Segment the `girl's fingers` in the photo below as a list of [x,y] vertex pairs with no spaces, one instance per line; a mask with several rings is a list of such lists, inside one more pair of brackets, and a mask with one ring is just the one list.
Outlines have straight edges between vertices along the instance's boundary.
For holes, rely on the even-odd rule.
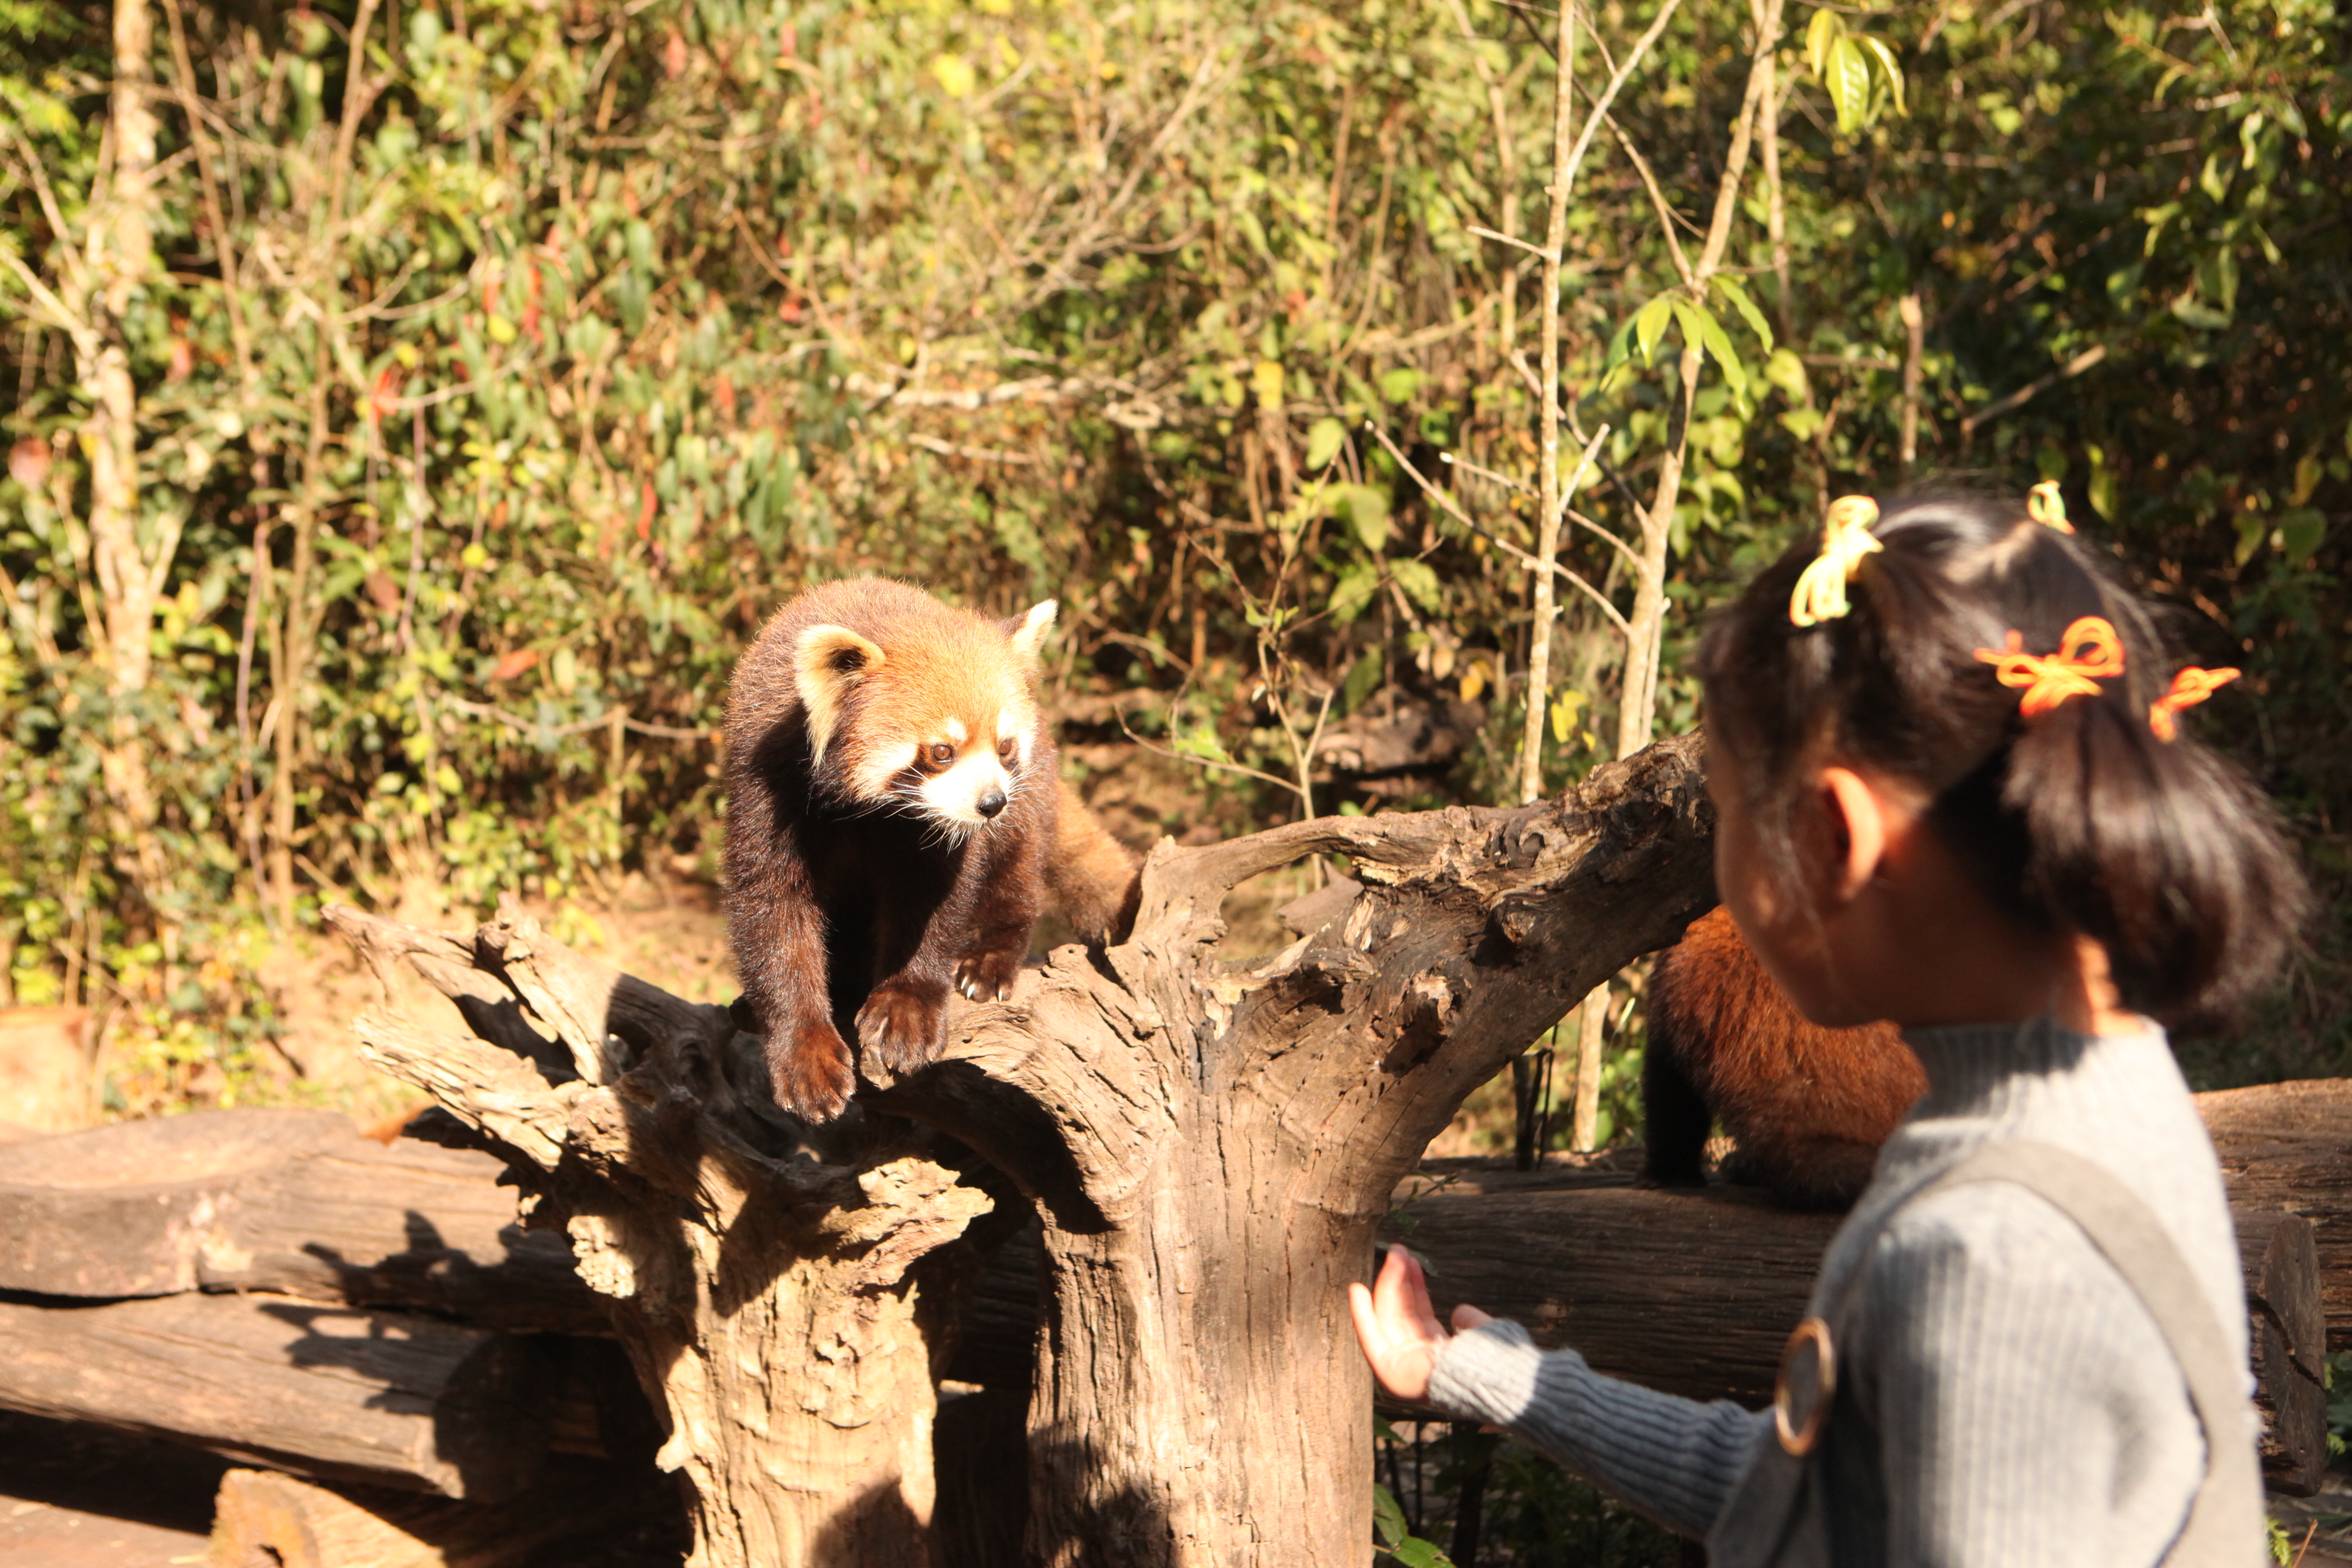
[[1451,1315],[1452,1326],[1456,1332],[1465,1332],[1494,1321],[1493,1317],[1477,1308],[1465,1302],[1457,1305]]
[[1391,1247],[1376,1280],[1375,1296],[1384,1316],[1402,1328],[1407,1325],[1423,1340],[1442,1341],[1445,1336],[1430,1302],[1423,1273],[1417,1260],[1402,1245]]

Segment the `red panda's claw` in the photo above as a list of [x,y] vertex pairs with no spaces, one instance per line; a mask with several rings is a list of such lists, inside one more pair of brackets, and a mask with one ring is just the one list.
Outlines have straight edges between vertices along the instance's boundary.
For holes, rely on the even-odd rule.
[[895,1073],[914,1070],[937,1059],[945,1042],[944,991],[887,982],[874,988],[856,1017],[856,1030],[861,1044],[886,1068]]
[[848,1047],[829,1021],[817,1020],[792,1030],[772,1032],[769,1040],[769,1062],[773,1088],[780,1105],[811,1122],[830,1121],[841,1114],[856,1089],[856,1076]]
[[1024,954],[1018,952],[991,952],[969,954],[958,962],[954,981],[960,993],[971,1001],[993,1000],[1002,1002],[1009,999]]

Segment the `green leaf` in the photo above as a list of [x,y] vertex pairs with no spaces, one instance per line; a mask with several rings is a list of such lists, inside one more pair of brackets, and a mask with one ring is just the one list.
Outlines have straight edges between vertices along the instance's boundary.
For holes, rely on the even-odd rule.
[[1384,1545],[1392,1546],[1399,1542],[1410,1538],[1410,1531],[1398,1501],[1389,1489],[1376,1482],[1373,1489],[1374,1526]]
[[1829,56],[1835,43],[1845,33],[1843,20],[1836,13],[1824,8],[1817,10],[1807,28],[1805,47],[1809,68],[1817,79],[1826,82]]
[[2234,554],[2235,563],[2242,567],[2246,564],[2260,547],[2268,531],[2267,521],[2260,512],[2248,510],[2240,512],[2234,520],[2237,541]]
[[2114,512],[2114,476],[2112,470],[2098,467],[2094,470],[2087,486],[2088,498],[2095,511],[2104,520],[2112,521]]
[[1307,441],[1306,466],[1309,470],[1319,470],[1329,466],[1346,441],[1346,429],[1341,421],[1335,417],[1326,416],[1316,423],[1310,429]]
[[1450,1559],[1433,1544],[1424,1540],[1410,1537],[1391,1547],[1391,1554],[1403,1568],[1451,1568]]
[[2222,154],[2217,150],[2208,155],[2198,178],[2198,185],[2217,205],[2223,202],[2226,197],[2230,178],[2221,163]]
[[1675,302],[1671,298],[1662,295],[1645,303],[1635,316],[1633,325],[1645,364],[1654,363],[1654,352],[1672,317]]
[[1423,371],[1408,366],[1399,366],[1383,373],[1379,378],[1378,384],[1381,396],[1391,405],[1403,404],[1418,391],[1425,379]]
[[1376,554],[1384,548],[1389,533],[1390,502],[1388,492],[1375,486],[1342,483],[1327,485],[1321,489],[1318,510],[1323,516],[1346,518],[1364,548]]
[[1391,563],[1391,574],[1411,600],[1426,612],[1434,615],[1444,609],[1443,585],[1434,570],[1420,559],[1405,558]]
[[1865,56],[1851,37],[1842,32],[1830,50],[1828,75],[1824,83],[1835,108],[1838,132],[1850,136],[1866,125],[1870,93],[1869,69]]
[[1713,280],[1713,286],[1730,301],[1755,335],[1768,356],[1775,352],[1775,339],[1770,326],[1741,282],[1727,274],[1717,274]]
[[1780,416],[1780,423],[1794,437],[1800,440],[1811,441],[1825,423],[1825,416],[1818,410],[1807,406],[1790,410]]
[[1604,378],[1614,373],[1625,363],[1630,351],[1638,314],[1627,319],[1612,339],[1603,364]]
[[1868,36],[1859,36],[1858,42],[1877,62],[1886,83],[1892,102],[1898,116],[1908,118],[1904,97],[1904,78],[1899,63],[1891,47],[1883,39]]
[[2326,532],[2326,515],[2316,509],[2304,507],[2289,510],[2280,515],[2277,529],[2283,552],[2290,564],[2302,564],[2323,542]]
[[1801,358],[1787,348],[1778,348],[1770,353],[1762,373],[1767,383],[1781,391],[1793,405],[1802,406],[1809,402],[1809,382]]
[[1721,367],[1726,381],[1737,397],[1745,399],[1748,384],[1748,374],[1717,319],[1703,307],[1677,303],[1677,314],[1683,321],[1686,332],[1696,331],[1696,341],[1704,344],[1706,353],[1714,357]]
[[1342,683],[1339,710],[1342,715],[1353,712],[1378,686],[1383,668],[1382,650],[1377,647],[1366,650],[1351,666]]

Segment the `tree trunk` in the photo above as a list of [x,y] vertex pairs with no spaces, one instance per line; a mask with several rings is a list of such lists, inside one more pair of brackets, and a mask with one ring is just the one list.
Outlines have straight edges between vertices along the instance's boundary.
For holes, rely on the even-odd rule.
[[153,836],[157,809],[138,718],[129,706],[148,685],[153,615],[178,542],[176,513],[157,522],[152,538],[143,536],[137,434],[138,410],[124,322],[133,295],[152,270],[152,171],[158,127],[149,102],[152,26],[145,0],[114,0],[112,30],[114,75],[110,99],[107,142],[110,163],[101,195],[91,204],[85,268],[77,270],[88,291],[76,304],[87,328],[76,336],[78,377],[91,406],[81,429],[91,479],[89,522],[91,559],[105,613],[103,657],[114,710],[101,767],[130,871],[143,894],[152,898],[166,873]]
[[501,1146],[524,1179],[533,1223],[564,1226],[583,1278],[611,1300],[614,1327],[667,1426],[657,1462],[692,1482],[697,1568],[800,1563],[900,1565],[923,1563],[932,1500],[933,1360],[944,1358],[947,1305],[972,1262],[949,1247],[994,1200],[925,1153],[929,1140],[899,1124],[847,1120],[817,1144],[768,1103],[757,1043],[736,1034],[727,1010],[687,1003],[570,952],[510,908],[470,940],[436,937],[340,908],[328,913],[397,994],[388,966],[402,961],[457,1003],[470,1036],[400,1013],[372,1012],[358,1022],[368,1059],[429,1091]]
[[[872,1097],[874,1105],[936,1121],[979,1148],[1039,1203],[1048,1263],[1031,1421],[1030,1559],[1042,1563],[1193,1564],[1259,1563],[1356,1568],[1369,1548],[1370,1380],[1339,1308],[1344,1286],[1369,1269],[1373,1232],[1397,1181],[1462,1100],[1604,975],[1673,938],[1712,898],[1708,818],[1692,737],[1601,770],[1582,790],[1528,807],[1313,820],[1199,851],[1162,845],[1147,863],[1134,937],[1097,958],[1066,947],[1009,1002],[959,1013],[946,1062]],[[1288,949],[1247,967],[1221,962],[1219,901],[1244,878],[1311,854],[1345,854],[1365,887]]]

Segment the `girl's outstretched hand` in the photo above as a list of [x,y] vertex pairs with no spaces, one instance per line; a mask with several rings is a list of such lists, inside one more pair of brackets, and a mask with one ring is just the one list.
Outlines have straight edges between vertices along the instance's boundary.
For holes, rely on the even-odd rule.
[[[1350,1310],[1360,1344],[1380,1384],[1395,1397],[1416,1402],[1425,1400],[1436,1355],[1452,1336],[1436,1320],[1421,1266],[1403,1247],[1391,1247],[1372,1288],[1349,1283]],[[1466,1303],[1457,1306],[1452,1315],[1454,1331],[1464,1331],[1493,1320],[1487,1314]]]

